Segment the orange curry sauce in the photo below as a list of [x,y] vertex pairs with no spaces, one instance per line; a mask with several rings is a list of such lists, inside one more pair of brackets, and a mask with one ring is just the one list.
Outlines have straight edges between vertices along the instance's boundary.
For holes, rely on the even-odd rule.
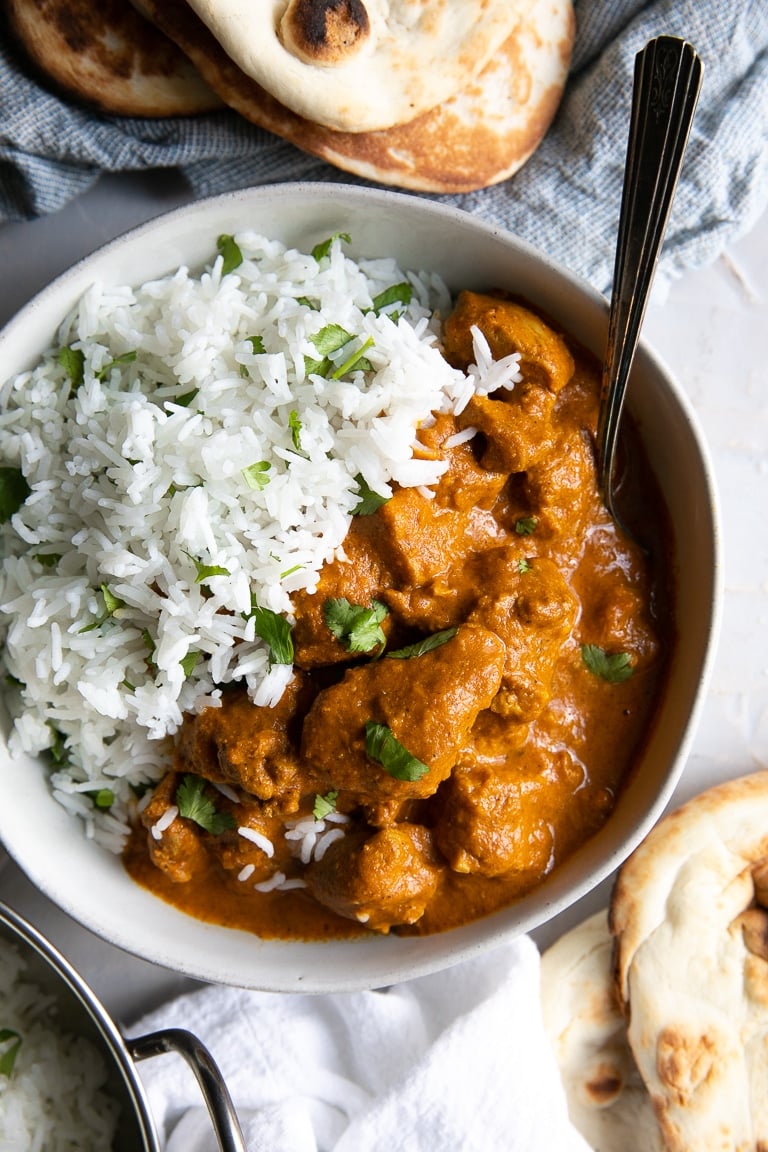
[[[240,687],[224,691],[223,706],[186,719],[177,740],[172,769],[157,787],[123,855],[133,879],[194,917],[275,938],[329,938],[369,932],[433,933],[476,919],[529,892],[604,823],[648,733],[661,690],[672,636],[666,516],[639,444],[630,437],[620,494],[624,516],[644,542],[641,550],[609,518],[598,497],[593,451],[600,374],[592,358],[521,304],[464,292],[444,328],[443,351],[449,363],[464,369],[473,360],[471,326],[481,327],[496,358],[519,351],[523,382],[485,398],[476,395],[458,417],[442,415],[419,435],[422,453],[449,461],[432,500],[415,489],[401,489],[373,514],[355,516],[340,558],[324,568],[316,594],[295,595],[295,676],[276,709],[254,707]],[[356,654],[330,631],[324,606],[341,598],[364,609],[378,603],[387,646]],[[205,794],[233,826],[216,835],[179,816],[157,840],[149,831],[169,806],[187,774],[206,779]],[[312,826],[316,797],[328,797],[334,814],[316,827],[338,833],[305,864],[296,856],[301,841],[284,832],[302,818]],[[412,758],[401,779],[366,747],[366,725],[381,725]],[[441,642],[420,655],[395,659],[386,654],[440,633]],[[287,890],[259,891],[277,872],[296,885]],[[452,441],[466,427],[478,430],[470,440]]]

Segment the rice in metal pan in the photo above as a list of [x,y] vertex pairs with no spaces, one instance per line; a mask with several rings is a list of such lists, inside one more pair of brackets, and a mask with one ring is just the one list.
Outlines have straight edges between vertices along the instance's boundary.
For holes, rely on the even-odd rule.
[[340,550],[352,516],[366,490],[386,498],[393,483],[429,490],[446,465],[414,454],[415,430],[436,411],[462,408],[473,391],[489,392],[518,378],[515,357],[494,364],[478,333],[475,368],[465,375],[447,365],[437,346],[440,318],[451,304],[445,287],[435,276],[403,272],[390,260],[352,261],[338,236],[306,255],[249,232],[212,241],[212,263],[200,273],[186,269],[136,288],[93,285],[61,327],[52,346],[36,367],[6,382],[0,393],[0,465],[27,497],[1,528],[0,607],[5,670],[21,690],[10,749],[53,757],[52,788],[57,799],[85,821],[87,834],[119,852],[138,793],[167,768],[168,744],[186,712],[217,704],[223,685],[243,681],[255,703],[276,703],[292,674],[291,663],[278,663],[260,634],[259,610],[290,617],[292,592],[316,587],[318,571]]
[[0,1147],[12,1152],[105,1152],[111,1147],[117,1124],[118,1102],[103,1090],[107,1075],[106,1061],[90,1041],[62,1030],[57,1021],[54,999],[28,977],[23,957],[17,948],[0,940]]

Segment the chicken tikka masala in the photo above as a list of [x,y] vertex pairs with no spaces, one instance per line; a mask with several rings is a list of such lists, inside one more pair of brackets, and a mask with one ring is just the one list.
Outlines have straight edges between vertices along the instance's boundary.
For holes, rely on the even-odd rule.
[[[623,487],[628,518],[641,504],[643,549],[612,521],[598,495],[593,447],[599,388],[598,367],[580,347],[517,301],[463,291],[443,328],[442,351],[451,366],[466,368],[473,360],[472,326],[481,329],[496,359],[519,352],[522,383],[485,397],[475,395],[459,416],[441,414],[418,434],[418,453],[449,462],[433,492],[400,487],[389,500],[359,507],[338,558],[324,567],[316,592],[294,595],[293,678],[275,708],[255,706],[242,688],[226,688],[220,705],[186,717],[176,741],[172,768],[153,792],[123,858],[133,878],[196,917],[275,938],[330,938],[365,932],[433,933],[467,922],[508,904],[537,885],[605,822],[646,736],[664,680],[665,655],[672,633],[666,584],[664,512],[638,444],[633,447]],[[185,818],[190,802],[202,805],[209,819]]]

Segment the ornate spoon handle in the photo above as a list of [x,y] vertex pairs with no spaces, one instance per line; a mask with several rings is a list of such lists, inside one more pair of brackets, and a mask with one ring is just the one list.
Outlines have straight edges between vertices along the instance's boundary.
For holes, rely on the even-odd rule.
[[606,354],[603,369],[597,441],[600,487],[608,510],[615,517],[612,488],[613,464],[620,417],[629,374],[699,94],[703,70],[702,61],[689,43],[676,37],[661,36],[650,41],[636,56],[631,118],[618,235]]

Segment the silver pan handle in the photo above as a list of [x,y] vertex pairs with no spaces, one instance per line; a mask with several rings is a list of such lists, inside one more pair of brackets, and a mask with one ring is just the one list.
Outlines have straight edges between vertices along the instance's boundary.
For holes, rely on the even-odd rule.
[[243,1134],[228,1090],[217,1065],[207,1048],[189,1031],[177,1028],[169,1028],[125,1041],[131,1056],[138,1061],[168,1053],[175,1053],[183,1057],[196,1077],[206,1104],[222,1152],[247,1152]]

